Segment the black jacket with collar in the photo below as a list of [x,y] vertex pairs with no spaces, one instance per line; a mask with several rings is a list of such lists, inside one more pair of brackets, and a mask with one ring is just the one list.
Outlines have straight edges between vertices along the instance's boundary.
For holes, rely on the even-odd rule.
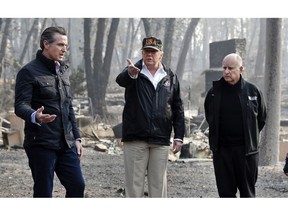
[[[171,137],[172,127],[174,131],[174,138],[178,138],[183,140],[185,129],[183,102],[180,96],[180,89],[179,82],[176,75],[168,67],[167,69],[164,64],[163,67],[167,74],[158,84],[156,90],[150,80],[144,75],[140,73],[136,79],[131,78],[128,73],[128,67],[125,67],[123,71],[117,76],[116,81],[119,85],[125,88],[125,106],[123,112],[122,141],[130,141],[141,140],[153,144],[170,145],[170,135]],[[135,64],[141,71],[142,67],[142,59]]]
[[[41,50],[39,50],[36,55],[36,59],[25,65],[18,73],[16,78],[15,95],[15,114],[25,120],[25,132],[24,147],[39,145],[54,149],[59,149],[66,146],[71,147],[75,144],[75,139],[80,138],[80,134],[78,130],[74,113],[70,91],[69,72],[69,67],[62,62],[60,62],[60,72],[56,75],[55,65],[54,61],[48,59],[43,55]],[[41,126],[31,122],[31,114],[43,105],[44,107],[43,114],[56,114],[57,116],[53,122],[45,124],[43,122]]]
[[[259,136],[260,131],[262,130],[265,124],[266,116],[266,108],[263,96],[260,90],[253,84],[249,82],[244,80],[241,75],[240,83],[241,81],[241,86],[238,91],[238,96],[240,101],[243,119],[243,125],[246,155],[254,154],[258,152]],[[213,151],[217,151],[219,144],[219,118],[221,98],[221,90],[222,86],[225,81],[223,77],[219,80],[213,82],[213,86],[208,92],[206,96],[204,104],[205,112],[206,119],[209,125],[209,139],[210,149]]]

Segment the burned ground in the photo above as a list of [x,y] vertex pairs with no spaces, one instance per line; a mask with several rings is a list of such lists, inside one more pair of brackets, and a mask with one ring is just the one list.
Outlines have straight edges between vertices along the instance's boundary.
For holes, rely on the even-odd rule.
[[[94,147],[87,146],[84,148],[85,154],[82,163],[83,172],[86,183],[85,197],[94,198],[120,198],[125,197],[123,192],[124,186],[124,177],[123,154],[109,154],[105,152],[96,151]],[[172,198],[218,198],[217,191],[215,184],[214,172],[212,162],[208,160],[183,160],[179,161],[169,161],[168,166],[168,196]],[[26,155],[22,148],[12,148],[8,151],[6,148],[0,147],[0,197],[5,198],[11,198],[16,197],[27,198],[32,197],[32,187],[33,183]],[[257,197],[270,198],[279,197],[288,197],[288,178],[284,175],[282,170],[283,166],[283,161],[274,166],[259,167],[259,175],[256,187]],[[55,175],[55,183],[53,197],[65,197],[65,190],[60,184],[58,179]]]

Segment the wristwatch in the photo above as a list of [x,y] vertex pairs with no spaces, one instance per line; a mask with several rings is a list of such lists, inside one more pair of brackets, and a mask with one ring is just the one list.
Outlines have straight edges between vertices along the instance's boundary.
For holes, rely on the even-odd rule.
[[81,143],[82,142],[81,138],[77,138],[76,141],[79,141]]

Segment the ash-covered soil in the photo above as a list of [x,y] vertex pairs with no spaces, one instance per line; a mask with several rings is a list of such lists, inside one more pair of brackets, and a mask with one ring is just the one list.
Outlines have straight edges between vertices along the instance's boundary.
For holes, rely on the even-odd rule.
[[[124,186],[124,177],[123,154],[109,154],[106,152],[100,152],[91,147],[85,147],[84,156],[82,163],[83,172],[86,183],[86,188],[85,197],[92,198],[121,198],[125,197],[123,192]],[[186,160],[184,161],[169,161],[168,170],[168,196],[171,198],[218,198],[215,182],[213,166],[211,161],[192,161]],[[2,147],[0,149],[0,198],[11,198],[15,197],[22,198],[27,198],[32,197],[32,191],[33,183],[26,155],[22,148],[12,148],[8,150]],[[288,197],[288,178],[284,175],[282,170],[284,163],[280,162],[275,166],[259,167],[259,174],[256,191],[258,197],[266,198],[283,197]],[[55,180],[53,197],[64,197],[66,192],[55,175]]]

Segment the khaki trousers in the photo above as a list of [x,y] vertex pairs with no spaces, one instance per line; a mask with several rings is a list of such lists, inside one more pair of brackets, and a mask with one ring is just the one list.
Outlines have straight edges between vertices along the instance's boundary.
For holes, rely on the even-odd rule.
[[169,146],[151,144],[141,141],[133,141],[129,142],[124,142],[124,155],[125,177],[125,191],[126,197],[144,197],[145,176],[147,171],[148,189],[148,196],[160,198],[161,197],[167,197],[167,166],[168,162]]

